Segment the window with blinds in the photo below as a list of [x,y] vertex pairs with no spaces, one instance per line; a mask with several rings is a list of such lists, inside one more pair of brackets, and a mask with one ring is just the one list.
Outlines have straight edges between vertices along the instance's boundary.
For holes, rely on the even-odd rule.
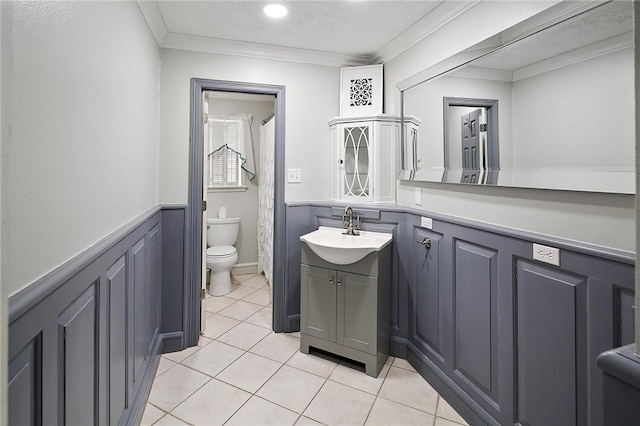
[[214,187],[242,186],[241,164],[242,159],[239,153],[240,133],[240,120],[234,119],[211,119],[208,121],[209,127],[209,186]]

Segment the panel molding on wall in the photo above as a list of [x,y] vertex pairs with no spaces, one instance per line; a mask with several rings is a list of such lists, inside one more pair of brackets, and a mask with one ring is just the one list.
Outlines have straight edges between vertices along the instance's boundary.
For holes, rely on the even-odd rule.
[[[352,205],[355,209],[367,212],[362,218],[362,229],[393,233],[393,268],[391,326],[391,355],[407,358],[420,374],[470,423],[511,424],[528,419],[543,419],[544,396],[552,399],[556,388],[548,382],[541,391],[531,392],[536,386],[536,374],[523,366],[529,361],[517,347],[518,342],[539,345],[536,324],[531,319],[537,312],[548,312],[550,321],[563,315],[573,319],[574,331],[567,341],[557,344],[558,354],[541,357],[551,372],[569,358],[576,373],[561,372],[574,378],[575,388],[568,404],[551,403],[549,411],[563,411],[558,416],[570,423],[596,426],[602,423],[602,371],[594,364],[597,356],[632,334],[632,296],[634,288],[634,257],[628,253],[568,240],[401,207]],[[328,202],[295,203],[287,204],[287,250],[290,296],[295,302],[295,277],[300,275],[299,236],[323,226],[341,227],[341,213],[345,208]],[[533,242],[560,248],[560,266],[547,265],[533,259]],[[535,298],[522,296],[525,290],[560,295],[565,309],[534,306]],[[547,291],[525,283],[525,265],[527,271],[536,271],[539,280],[550,280]],[[421,226],[421,216],[427,216],[433,220],[430,229]],[[431,238],[431,248],[427,250],[418,244],[426,237]],[[288,316],[296,315],[294,303],[289,303]]]
[[159,359],[161,343],[159,307],[162,281],[161,248],[162,229],[160,208],[156,208],[137,218],[35,283],[9,299],[9,334],[9,424],[41,424],[53,422],[60,424],[133,424],[140,419]]

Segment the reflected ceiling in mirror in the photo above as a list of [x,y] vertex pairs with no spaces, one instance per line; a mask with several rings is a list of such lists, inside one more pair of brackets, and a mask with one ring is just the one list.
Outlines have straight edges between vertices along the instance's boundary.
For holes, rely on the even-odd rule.
[[[635,190],[635,115],[634,80],[633,8],[631,1],[614,1],[596,6],[573,3],[582,10],[568,11],[564,2],[411,77],[398,84],[401,91],[403,116],[420,125],[405,133],[402,144],[403,166],[399,179],[451,183],[465,183],[550,189],[634,194]],[[489,100],[496,105],[486,109]]]

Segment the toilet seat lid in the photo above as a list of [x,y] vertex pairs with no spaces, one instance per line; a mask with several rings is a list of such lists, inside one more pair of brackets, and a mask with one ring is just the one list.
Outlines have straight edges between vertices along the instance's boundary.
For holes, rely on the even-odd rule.
[[207,256],[223,257],[230,256],[234,255],[236,252],[236,248],[233,246],[212,246],[207,249]]

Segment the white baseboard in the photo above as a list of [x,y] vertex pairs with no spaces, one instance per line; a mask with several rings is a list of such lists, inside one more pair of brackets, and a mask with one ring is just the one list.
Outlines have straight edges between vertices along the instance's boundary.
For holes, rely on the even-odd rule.
[[232,275],[254,274],[258,274],[258,269],[257,262],[252,262],[254,263],[249,263],[237,264],[232,267],[231,272]]

